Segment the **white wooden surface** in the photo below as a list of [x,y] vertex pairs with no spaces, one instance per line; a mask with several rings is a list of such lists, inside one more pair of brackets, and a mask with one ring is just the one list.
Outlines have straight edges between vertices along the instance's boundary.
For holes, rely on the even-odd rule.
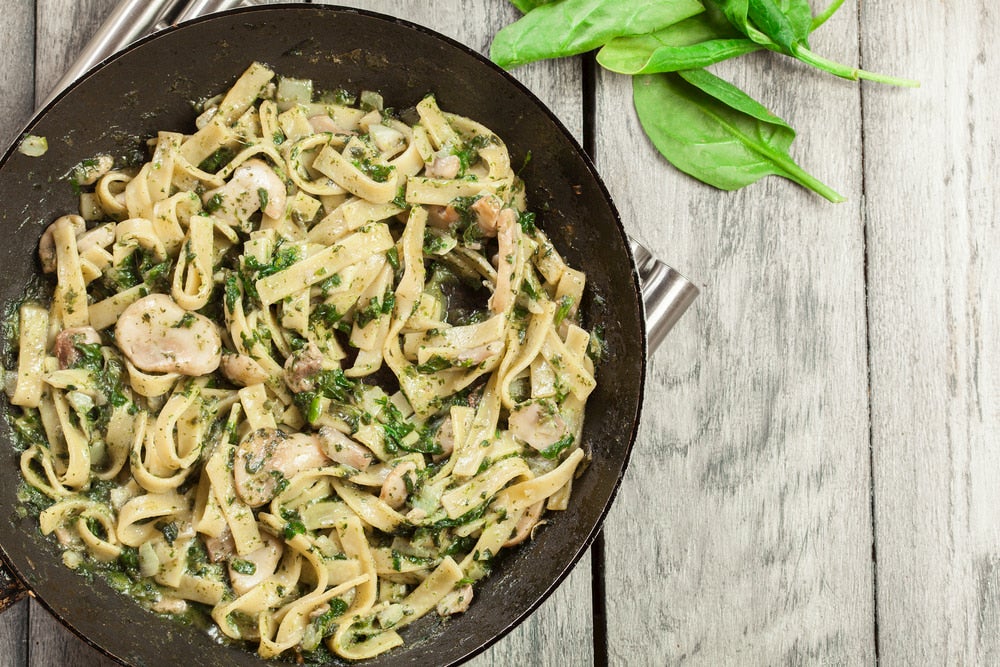
[[[698,184],[665,165],[644,138],[631,108],[629,79],[584,69],[582,58],[525,67],[515,72],[589,145],[631,233],[702,286],[702,295],[650,364],[644,422],[628,473],[604,531],[603,554],[587,557],[540,611],[472,665],[852,664],[1000,664],[1000,350],[995,336],[1000,318],[1000,234],[993,171],[1000,152],[1000,115],[995,102],[1000,73],[1000,12],[987,0],[935,3],[863,0],[848,4],[812,38],[816,51],[842,61],[922,80],[915,92],[841,81],[769,55],[749,57],[718,69],[800,130],[792,152],[804,167],[850,198],[836,206],[774,177],[731,195]],[[9,140],[116,0],[9,0],[0,23],[0,140]],[[109,665],[108,661],[61,628],[36,604],[23,603],[0,618],[0,665]],[[493,33],[517,16],[502,0],[351,0],[348,4],[416,20],[484,52]],[[594,583],[607,594],[593,605]],[[604,607],[608,624],[593,621]]]

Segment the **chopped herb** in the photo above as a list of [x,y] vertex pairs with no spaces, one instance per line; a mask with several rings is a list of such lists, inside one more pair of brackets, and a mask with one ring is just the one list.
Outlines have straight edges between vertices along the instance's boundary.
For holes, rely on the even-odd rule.
[[214,174],[231,161],[236,154],[230,149],[225,147],[221,147],[214,152],[208,157],[203,160],[198,166],[200,170]]
[[536,213],[525,211],[519,214],[518,218],[518,222],[523,232],[527,235],[532,235],[536,230],[535,219],[536,221]]
[[538,294],[530,280],[526,278],[522,281],[522,285],[521,289],[527,296],[533,300],[538,300]]
[[235,274],[231,273],[226,276],[224,287],[225,302],[227,309],[231,312],[234,310],[236,305],[242,297],[242,291],[240,288],[240,278]]
[[567,295],[561,298],[554,317],[554,324],[557,326],[561,324],[564,319],[568,316],[574,303],[574,299]]
[[223,202],[222,197],[220,193],[215,193],[204,205],[204,210],[209,213],[212,213],[222,208]]
[[355,314],[355,323],[359,328],[363,328],[369,323],[382,315],[391,313],[395,304],[395,294],[389,287],[380,301],[377,297],[370,299],[366,307]]
[[172,545],[177,538],[179,532],[177,524],[174,522],[165,523],[161,522],[155,526],[164,536],[164,538],[168,544]]
[[400,265],[397,246],[393,246],[388,250],[386,251],[385,255],[390,265],[393,269],[395,271],[399,269]]
[[324,303],[316,306],[310,314],[310,324],[314,324],[318,323],[326,326],[330,328],[334,328],[344,315],[338,311],[334,305]]
[[548,447],[539,452],[544,458],[552,460],[557,459],[560,454],[567,448],[572,445],[575,439],[572,434],[568,434],[563,437]]
[[606,342],[604,336],[604,330],[602,326],[598,325],[591,331],[591,334],[587,349],[587,353],[595,365],[599,363],[606,349]]
[[372,180],[379,183],[383,183],[387,182],[390,176],[395,169],[394,165],[380,164],[372,162],[370,158],[365,158],[357,160],[353,160],[352,163],[356,168]]
[[417,365],[416,368],[417,372],[426,374],[441,371],[452,367],[452,363],[439,355],[432,355],[427,361],[426,363]]
[[269,201],[269,196],[268,191],[264,188],[259,188],[257,190],[260,203],[260,208],[261,210],[265,209],[268,205]]
[[406,209],[409,205],[407,201],[405,196],[406,192],[406,188],[405,184],[400,185],[397,191],[396,195],[392,201],[394,205],[400,208]]
[[256,564],[251,561],[235,558],[230,561],[230,567],[236,572],[243,575],[252,575],[256,573]]
[[306,529],[304,523],[298,519],[292,519],[285,524],[283,531],[284,539],[289,540],[293,539],[297,535],[306,533]]
[[127,546],[123,546],[118,558],[118,562],[121,567],[123,572],[133,579],[137,579],[140,575],[140,571],[138,551],[137,547]]

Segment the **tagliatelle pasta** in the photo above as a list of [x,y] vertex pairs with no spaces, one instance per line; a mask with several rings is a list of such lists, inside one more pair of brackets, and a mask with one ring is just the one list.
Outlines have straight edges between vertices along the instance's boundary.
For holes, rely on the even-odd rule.
[[592,337],[578,325],[586,275],[566,265],[530,212],[503,140],[478,122],[443,111],[431,95],[397,116],[374,93],[362,92],[360,108],[344,93],[314,95],[312,81],[280,77],[256,62],[222,95],[207,101],[190,134],[163,131],[150,141],[150,161],[116,169],[109,159],[94,160],[81,200],[87,218],[68,214],[51,223],[39,246],[43,269],[56,278],[50,301],[25,301],[18,310],[18,366],[7,374],[12,426],[20,438],[24,496],[38,507],[41,531],[58,539],[66,566],[95,568],[153,612],[174,615],[201,613],[213,620],[221,637],[252,643],[263,658],[326,649],[346,659],[370,658],[404,643],[401,629],[426,615],[462,613],[498,552],[526,540],[548,510],[566,509],[575,477],[587,457],[581,442],[586,399],[595,387]]

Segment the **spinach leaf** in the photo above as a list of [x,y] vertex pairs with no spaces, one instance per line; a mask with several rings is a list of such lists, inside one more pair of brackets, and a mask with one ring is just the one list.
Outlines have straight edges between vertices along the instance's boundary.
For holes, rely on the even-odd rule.
[[514,23],[507,26],[497,33],[491,44],[490,58],[500,66],[508,68],[542,59],[574,55],[591,50],[618,36],[641,34],[658,30],[704,11],[703,5],[696,0],[673,0],[669,2],[649,2],[645,0],[562,0],[538,6]]
[[794,162],[787,152],[795,136],[794,129],[736,87],[700,68],[677,73],[638,76],[633,79],[634,103],[643,128],[662,155],[679,169],[713,186],[727,190],[737,189],[772,174],[788,178],[834,202],[844,201],[843,197],[806,172]]
[[[773,40],[765,39],[763,43],[756,42],[735,28],[718,7],[708,4],[705,12],[655,32],[641,35],[616,38],[603,47],[597,57],[598,62],[607,69],[626,74],[643,74],[701,68],[735,57],[774,46]],[[805,42],[813,26],[813,20],[807,0],[781,0],[780,7],[787,12],[794,38]],[[738,12],[741,21],[746,21],[746,15]]]
[[[805,36],[800,36],[789,15],[773,0],[749,0],[747,8],[747,17],[773,42],[786,51],[791,51],[795,44],[803,42]],[[806,31],[811,21],[811,12],[810,10]]]
[[597,55],[598,63],[612,71],[628,74],[639,74],[675,71],[703,67],[764,48],[737,32],[718,10],[713,9],[652,33],[616,38],[605,45]]
[[845,0],[833,0],[829,6],[822,12],[814,17],[811,22],[811,31],[814,31],[826,22],[840,8],[844,1]]
[[[805,63],[839,77],[854,80],[864,79],[891,85],[914,87],[920,85],[916,81],[870,72],[831,61],[811,51],[807,39],[808,33],[816,23],[812,18],[806,19],[801,0],[718,0],[705,0],[706,4],[719,9],[736,29],[763,47],[795,58]],[[819,17],[823,22],[841,5],[837,1]]]
[[540,6],[553,2],[555,0],[511,0],[511,4],[523,13],[526,14],[530,11]]
[[813,29],[813,16],[811,7],[808,0],[781,0],[777,4],[788,19],[793,32],[802,43],[808,44],[808,38]]

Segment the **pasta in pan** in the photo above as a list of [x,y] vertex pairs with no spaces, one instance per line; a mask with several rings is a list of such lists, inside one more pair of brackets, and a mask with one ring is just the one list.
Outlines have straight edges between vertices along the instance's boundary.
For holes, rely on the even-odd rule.
[[282,78],[255,62],[225,94],[207,101],[191,135],[162,131],[150,142],[151,158],[136,168],[118,169],[100,157],[77,168],[82,214],[62,216],[48,227],[39,245],[42,268],[56,279],[50,302],[27,300],[18,308],[16,372],[7,373],[13,426],[25,448],[19,462],[28,491],[41,498],[40,531],[57,537],[67,567],[97,565],[153,612],[181,615],[196,609],[208,611],[222,637],[254,643],[263,658],[326,648],[346,660],[372,657],[403,643],[398,631],[430,612],[444,616],[465,611],[497,552],[527,540],[546,510],[565,509],[586,453],[580,444],[586,399],[595,386],[593,355],[599,341],[578,325],[585,275],[565,263],[530,213],[504,143],[484,125],[440,109],[432,95],[398,116],[375,93],[317,95],[308,80]]

